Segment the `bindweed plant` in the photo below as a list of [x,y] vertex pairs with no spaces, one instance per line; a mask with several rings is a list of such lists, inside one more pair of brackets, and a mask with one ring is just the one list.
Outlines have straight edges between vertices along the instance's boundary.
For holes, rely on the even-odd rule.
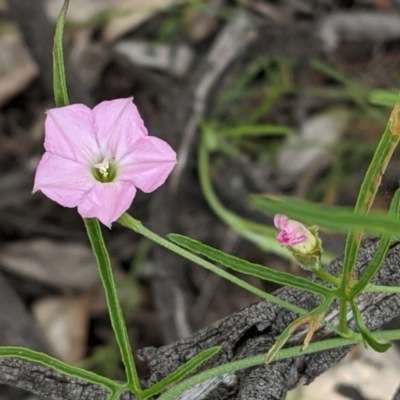
[[[84,222],[104,289],[112,326],[125,370],[126,381],[121,383],[62,362],[45,354],[19,347],[0,347],[0,357],[15,357],[44,365],[51,369],[85,381],[97,384],[107,389],[110,400],[117,400],[125,391],[131,391],[138,400],[158,397],[163,400],[172,399],[198,383],[226,373],[282,359],[361,342],[379,351],[386,351],[391,344],[378,341],[400,339],[400,331],[371,333],[363,321],[356,302],[357,296],[364,291],[400,293],[400,288],[377,286],[370,283],[383,261],[390,244],[400,230],[399,212],[400,192],[395,193],[388,214],[369,211],[386,167],[400,138],[400,106],[396,104],[364,179],[354,210],[312,204],[304,201],[256,195],[252,199],[253,206],[269,214],[275,214],[274,223],[278,231],[277,240],[290,251],[299,264],[320,278],[326,285],[235,257],[182,235],[170,234],[165,238],[159,236],[126,213],[138,189],[149,193],[163,184],[176,164],[176,154],[167,143],[155,137],[149,136],[137,109],[130,98],[103,102],[92,110],[81,104],[69,105],[64,68],[62,46],[63,31],[68,4],[66,0],[57,22],[53,48],[54,70],[54,95],[57,108],[47,111],[45,126],[45,152],[37,168],[33,192],[40,191],[64,207],[76,207]],[[300,316],[287,326],[268,353],[235,361],[185,378],[219,351],[220,347],[212,347],[201,352],[151,387],[142,388],[133,357],[118,297],[109,256],[102,235],[100,222],[108,227],[117,222],[159,245],[213,272],[260,297],[294,312]],[[308,311],[265,292],[240,279],[214,263],[235,271],[311,293],[320,297],[321,301],[315,309]],[[343,269],[339,278],[325,271],[321,264],[322,248],[316,225],[340,232],[348,232]],[[361,239],[364,232],[382,236],[376,252],[360,279],[355,279],[354,270]],[[297,329],[308,324],[308,331],[302,347],[283,348],[286,342]],[[338,335],[334,339],[312,342],[313,335],[321,323]],[[334,300],[340,302],[337,326],[323,318]],[[347,316],[351,309],[358,331],[349,328]]]

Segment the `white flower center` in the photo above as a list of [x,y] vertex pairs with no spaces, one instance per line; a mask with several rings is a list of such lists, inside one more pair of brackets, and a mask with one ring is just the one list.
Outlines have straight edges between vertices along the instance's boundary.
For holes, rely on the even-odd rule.
[[107,178],[109,174],[110,163],[109,162],[111,158],[111,154],[108,150],[102,162],[94,164],[94,167],[98,169],[101,175],[105,178]]

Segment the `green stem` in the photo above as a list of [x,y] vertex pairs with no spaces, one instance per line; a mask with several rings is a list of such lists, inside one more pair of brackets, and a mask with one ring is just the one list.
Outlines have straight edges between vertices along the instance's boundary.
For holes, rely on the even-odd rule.
[[341,295],[343,296],[339,296],[340,300],[339,311],[339,330],[344,337],[351,332],[352,332],[348,327],[347,317],[348,303],[347,297],[343,294]]
[[[399,141],[399,111],[398,106],[395,106],[389,121],[378,145],[372,160],[369,166],[364,179],[362,183],[353,213],[368,212],[374,199],[382,178],[384,172]],[[348,295],[350,289],[352,276],[356,261],[357,255],[361,240],[362,230],[353,230],[349,232],[346,243],[343,266],[343,275],[341,287]]]
[[[251,357],[213,368],[203,372],[183,381],[172,388],[162,395],[158,400],[172,400],[186,390],[194,386],[207,380],[228,373],[264,364],[265,354],[255,356]],[[310,344],[306,349],[302,350],[302,346],[298,346],[281,350],[276,356],[275,361],[312,353],[318,352],[342,346],[347,346],[356,344],[362,342],[362,336],[359,334],[350,339],[338,338],[326,340]],[[373,337],[378,340],[396,340],[400,338],[400,330],[373,333]]]
[[125,212],[118,220],[122,225],[138,233],[161,246],[178,254],[186,259],[195,263],[205,268],[252,293],[259,297],[263,298],[288,309],[301,315],[309,312],[288,302],[284,301],[257,288],[216,266],[184,249],[166,239],[163,238],[143,226],[141,222],[135,219]]
[[[378,246],[372,258],[364,272],[361,278],[351,289],[350,293],[350,297],[353,299],[366,288],[369,284],[371,280],[375,275],[385,260],[386,254],[393,239],[394,235],[390,234],[386,234],[381,236]],[[398,219],[399,215],[400,201],[400,190],[398,189],[395,193],[391,202],[389,211],[389,215],[394,219]]]
[[[176,253],[190,261],[191,261],[203,267],[237,285],[261,298],[265,299],[280,306],[288,309],[300,315],[304,315],[309,312],[290,303],[280,299],[259,289],[240,279],[220,268],[171,242],[161,237],[144,227],[141,222],[135,219],[125,212],[118,220],[122,225],[138,233],[163,247]],[[335,326],[324,320],[320,323],[326,326],[334,332],[341,334]],[[329,295],[331,293],[328,293],[323,296]]]
[[122,393],[128,389],[128,387],[126,386],[120,386],[110,393],[110,396],[106,399],[109,400],[120,400],[121,396]]
[[114,281],[110,259],[104,242],[99,222],[94,218],[84,218],[84,222],[94,255],[96,259],[99,272],[104,289],[110,317],[115,336],[120,350],[122,361],[124,365],[127,379],[127,385],[135,394],[138,400],[142,400],[142,391],[138,375],[136,369],[122,312],[117,293],[116,286]]
[[391,344],[385,343],[380,343],[374,338],[372,334],[368,329],[364,322],[360,311],[354,299],[350,299],[350,303],[353,314],[354,320],[359,331],[364,341],[363,343],[365,347],[369,346],[376,351],[381,353],[387,351],[391,346]]
[[[257,235],[263,236],[267,238],[274,236],[275,229],[264,225],[241,217],[226,209],[216,195],[213,189],[210,177],[209,163],[209,153],[207,145],[207,134],[205,131],[201,137],[198,153],[198,170],[201,189],[204,196],[208,204],[215,214],[238,234],[246,238],[251,241],[254,241],[254,236]],[[276,246],[278,250],[282,246]],[[280,253],[284,253],[282,250]]]
[[398,286],[393,287],[389,286],[376,285],[370,284],[364,290],[364,291],[369,292],[373,292],[392,293],[400,293],[400,287]]
[[[388,123],[375,151],[373,158],[369,166],[364,179],[361,185],[356,204],[354,209],[354,213],[368,212],[369,211],[379,186],[384,172],[400,139],[399,114],[399,107],[397,104],[393,110]],[[351,287],[354,269],[356,264],[357,256],[361,241],[363,230],[351,230],[347,237],[344,255],[342,279],[339,289],[342,297],[340,301],[340,305],[339,326],[340,330],[347,328],[347,300],[351,294]],[[367,279],[370,279],[369,273],[375,272],[380,265],[373,265],[368,270],[368,276],[361,279],[362,283],[358,283],[356,290],[362,290],[368,283]]]
[[314,274],[324,281],[328,282],[337,287],[340,285],[340,279],[332,275],[326,271],[321,267],[320,269],[314,270],[312,271],[313,273]]
[[279,351],[286,343],[292,334],[301,326],[307,324],[309,325],[308,332],[304,340],[303,344],[303,348],[307,347],[313,336],[315,331],[318,327],[319,322],[323,318],[319,318],[320,314],[325,314],[333,300],[333,298],[325,298],[321,304],[307,314],[298,318],[287,325],[271,348],[269,350],[265,358],[265,363],[268,364],[275,359],[276,355]]

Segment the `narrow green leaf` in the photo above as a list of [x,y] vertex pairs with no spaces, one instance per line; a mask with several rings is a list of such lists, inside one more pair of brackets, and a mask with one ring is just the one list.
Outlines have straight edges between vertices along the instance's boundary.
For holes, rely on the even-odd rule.
[[[203,259],[168,240],[157,235],[142,225],[140,221],[136,220],[126,213],[124,213],[118,220],[122,225],[142,235],[157,244],[173,252],[214,273],[261,298],[262,298],[301,315],[307,312],[306,311],[292,304],[259,289],[251,285],[247,282]],[[334,330],[334,327],[328,326],[333,330]]]
[[232,228],[238,234],[258,245],[262,248],[268,250],[273,249],[272,242],[279,250],[283,250],[276,240],[271,240],[274,235],[274,228],[249,220],[237,215],[226,208],[224,204],[218,198],[213,189],[210,174],[209,146],[208,139],[214,137],[217,133],[207,134],[207,128],[203,122],[202,126],[204,130],[202,134],[198,150],[198,170],[201,188],[204,196],[209,205],[219,218]]
[[191,251],[212,260],[238,272],[257,277],[261,279],[296,288],[317,294],[323,296],[323,297],[330,296],[331,290],[324,286],[301,277],[296,276],[288,273],[277,271],[263,265],[251,263],[234,256],[230,255],[182,235],[172,234],[166,235],[170,240]]
[[120,386],[112,391],[107,399],[108,400],[120,400],[121,398],[122,393],[126,391],[128,389],[126,385],[122,386],[120,384]]
[[399,235],[400,229],[400,220],[394,219],[383,212],[379,211],[373,211],[368,214],[364,213],[355,213],[349,208],[334,206],[330,206],[309,202],[294,198],[287,199],[279,198],[273,198],[262,195],[251,196],[252,205],[261,211],[271,215],[278,213],[286,214],[292,218],[339,232],[345,232],[356,229],[363,229],[368,232],[374,234],[390,234]]
[[400,99],[398,91],[394,91],[378,89],[376,90],[372,90],[369,96],[369,102],[376,105],[386,106],[393,107],[396,103],[400,102]]
[[388,250],[393,237],[392,235],[382,235],[377,248],[373,256],[360,280],[351,288],[350,295],[353,298],[363,291],[367,286],[380,267],[385,258],[385,256]]
[[364,347],[366,347],[365,343],[366,343],[374,350],[380,353],[383,353],[387,351],[392,345],[391,343],[381,343],[375,340],[372,335],[370,331],[363,329],[360,330],[360,331],[362,335]]
[[215,134],[219,137],[231,137],[252,136],[275,135],[286,135],[292,133],[293,129],[289,127],[280,125],[240,125],[232,128],[225,128],[218,130]]
[[[224,374],[241,370],[263,364],[265,359],[265,355],[261,354],[215,367],[209,370],[207,370],[185,380],[173,387],[165,393],[160,396],[157,400],[173,400],[186,390],[198,384],[210,379]],[[328,339],[310,344],[305,350],[302,346],[297,346],[281,350],[275,358],[275,361],[301,356],[343,346],[353,345],[361,341],[360,335],[355,335],[350,338],[340,338]],[[400,330],[387,331],[374,333],[373,337],[385,340],[398,340],[400,337]]]
[[[307,324],[309,330],[304,340],[303,344],[303,348],[305,348],[309,345],[306,342],[308,333],[311,333],[311,338],[310,336],[309,341],[311,341],[315,331],[318,327],[318,325],[314,325],[312,321],[312,317],[317,317],[321,314],[325,314],[327,311],[333,299],[328,299],[330,300],[325,300],[317,307],[308,313],[298,318],[287,325],[274,344],[269,350],[265,358],[265,363],[268,364],[274,360],[276,356],[279,351],[286,343],[291,336],[291,335],[295,333],[297,329]],[[322,318],[318,319],[319,322]]]
[[62,41],[63,43],[63,33],[65,22],[66,15],[68,8],[69,4],[69,0],[65,0],[57,21],[54,39],[53,50],[53,88],[55,103],[57,107],[65,106],[69,104],[66,82],[64,63],[63,50]]
[[[351,298],[355,298],[357,294],[364,290],[370,282],[373,277],[377,272],[382,264],[384,260],[389,247],[394,235],[382,235],[380,240],[376,251],[373,257],[369,263],[360,280],[352,287],[350,295]],[[400,188],[395,193],[395,194],[392,200],[389,212],[389,217],[398,218],[399,214],[400,202]]]
[[[361,213],[368,214],[380,185],[381,179],[392,156],[398,144],[400,138],[399,133],[399,106],[395,105],[383,134],[379,142],[361,185],[354,209],[354,214],[357,215]],[[366,227],[362,229],[354,229],[350,230],[347,236],[344,254],[342,281],[340,288],[348,296],[350,287],[363,232]],[[376,225],[374,230],[378,233],[398,235],[398,230],[392,231],[391,232],[386,229],[382,232],[378,232]],[[386,228],[393,218],[387,215],[384,216],[389,222],[384,223]],[[369,222],[374,219],[370,212]],[[398,219],[393,221],[399,223]]]
[[144,398],[148,398],[156,395],[163,391],[164,389],[172,384],[177,383],[207,360],[209,359],[221,350],[221,346],[215,346],[201,352],[179,367],[174,371],[154,385],[147,389],[143,391]]
[[391,343],[380,343],[373,337],[371,332],[366,327],[356,303],[353,299],[350,302],[352,309],[354,318],[357,326],[361,334],[363,341],[364,346],[367,347],[367,344],[373,349],[378,352],[382,353],[387,351],[391,347]]
[[43,365],[51,369],[72,377],[78,378],[91,383],[100,385],[112,391],[117,390],[120,386],[119,384],[107,378],[98,375],[92,372],[76,367],[72,366],[46,354],[22,347],[7,346],[5,347],[0,347],[0,357],[7,358],[13,357],[23,359]]
[[[260,297],[280,306],[288,309],[298,314],[302,315],[308,312],[292,304],[259,289],[233,275],[198,256],[166,239],[159,236],[142,225],[140,221],[136,220],[126,213],[124,213],[118,220],[122,225],[140,234],[161,246],[199,265],[239,286]],[[330,323],[326,321],[322,321],[322,323],[335,333],[338,330]],[[324,287],[329,295],[326,294],[322,297],[331,297],[332,293]]]

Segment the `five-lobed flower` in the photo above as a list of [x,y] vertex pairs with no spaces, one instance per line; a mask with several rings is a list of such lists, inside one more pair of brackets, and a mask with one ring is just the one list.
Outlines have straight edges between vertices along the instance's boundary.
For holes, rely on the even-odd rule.
[[108,227],[124,213],[130,206],[138,188],[147,193],[153,191],[163,184],[176,164],[176,153],[167,143],[156,137],[150,137],[136,107],[130,98],[102,102],[92,110],[81,103],[48,110],[45,124],[45,152],[37,168],[33,191],[41,191],[49,198],[66,207],[77,207],[81,216],[85,218],[95,217]]

